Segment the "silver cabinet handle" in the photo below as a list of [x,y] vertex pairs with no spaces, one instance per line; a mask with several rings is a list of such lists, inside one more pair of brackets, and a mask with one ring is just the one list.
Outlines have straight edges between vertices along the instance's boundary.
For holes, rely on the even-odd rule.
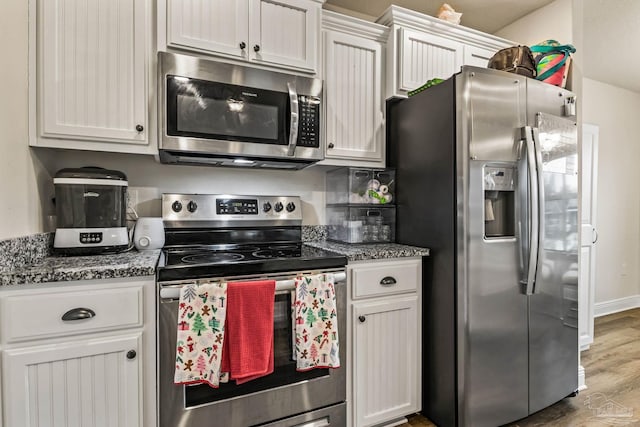
[[595,237],[593,239],[592,244],[595,244],[598,240],[598,238],[599,236],[597,231],[594,227],[593,229],[593,233]]
[[75,308],[66,312],[62,317],[62,321],[73,321],[92,318],[96,316],[96,314],[93,310],[86,308]]
[[395,278],[391,276],[387,276],[380,280],[380,285],[385,286],[391,286],[397,284],[397,282]]

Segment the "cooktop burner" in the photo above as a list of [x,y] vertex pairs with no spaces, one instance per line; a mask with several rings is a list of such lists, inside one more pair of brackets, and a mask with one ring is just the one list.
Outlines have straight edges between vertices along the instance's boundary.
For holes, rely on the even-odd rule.
[[212,252],[214,253],[207,253],[201,254],[189,255],[182,257],[182,262],[188,264],[218,263],[222,263],[238,261],[244,260],[245,256],[241,254],[231,252],[229,253],[224,252],[220,253]]

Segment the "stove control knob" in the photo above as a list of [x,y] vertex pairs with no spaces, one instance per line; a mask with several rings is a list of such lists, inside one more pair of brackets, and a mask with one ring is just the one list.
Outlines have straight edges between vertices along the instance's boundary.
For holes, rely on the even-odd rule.
[[265,202],[263,205],[263,210],[265,213],[271,211],[272,207],[271,203],[269,202]]
[[190,201],[187,205],[187,210],[192,213],[196,211],[197,209],[197,205],[194,201]]
[[281,202],[277,202],[274,207],[275,212],[281,212],[283,209],[283,204]]
[[293,202],[289,202],[286,206],[286,207],[287,212],[292,212],[294,211],[296,207],[294,203]]
[[182,207],[182,203],[179,201],[174,201],[172,205],[172,210],[177,213],[181,211],[183,206]]

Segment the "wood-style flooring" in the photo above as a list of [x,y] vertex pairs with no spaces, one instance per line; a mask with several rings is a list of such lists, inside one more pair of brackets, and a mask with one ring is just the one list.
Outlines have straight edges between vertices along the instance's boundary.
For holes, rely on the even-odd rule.
[[[582,391],[578,396],[564,399],[552,406],[508,426],[511,427],[551,426],[564,427],[573,427],[640,426],[640,308],[601,317],[595,319],[595,333],[594,342],[589,349],[581,353],[581,363],[585,369],[587,389]],[[409,422],[399,427],[429,427],[436,426],[420,414],[409,418]]]

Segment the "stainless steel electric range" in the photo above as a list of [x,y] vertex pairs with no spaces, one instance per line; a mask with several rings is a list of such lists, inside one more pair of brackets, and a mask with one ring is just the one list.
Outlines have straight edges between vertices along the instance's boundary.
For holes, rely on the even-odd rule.
[[[345,257],[303,245],[301,237],[301,203],[299,197],[185,194],[163,194],[162,207],[165,229],[165,243],[158,269],[158,402],[160,427],[217,427],[281,426],[312,427],[346,425],[346,322]],[[173,381],[175,365],[178,300],[180,288],[186,284],[209,282],[213,280],[257,280],[276,279],[276,292],[274,306],[274,373],[240,385],[226,383],[215,389],[205,385],[175,385]],[[341,368],[335,369],[317,369],[297,373],[293,353],[293,333],[295,327],[291,309],[295,296],[292,280],[300,274],[331,272],[336,275],[337,306],[340,347]]]

